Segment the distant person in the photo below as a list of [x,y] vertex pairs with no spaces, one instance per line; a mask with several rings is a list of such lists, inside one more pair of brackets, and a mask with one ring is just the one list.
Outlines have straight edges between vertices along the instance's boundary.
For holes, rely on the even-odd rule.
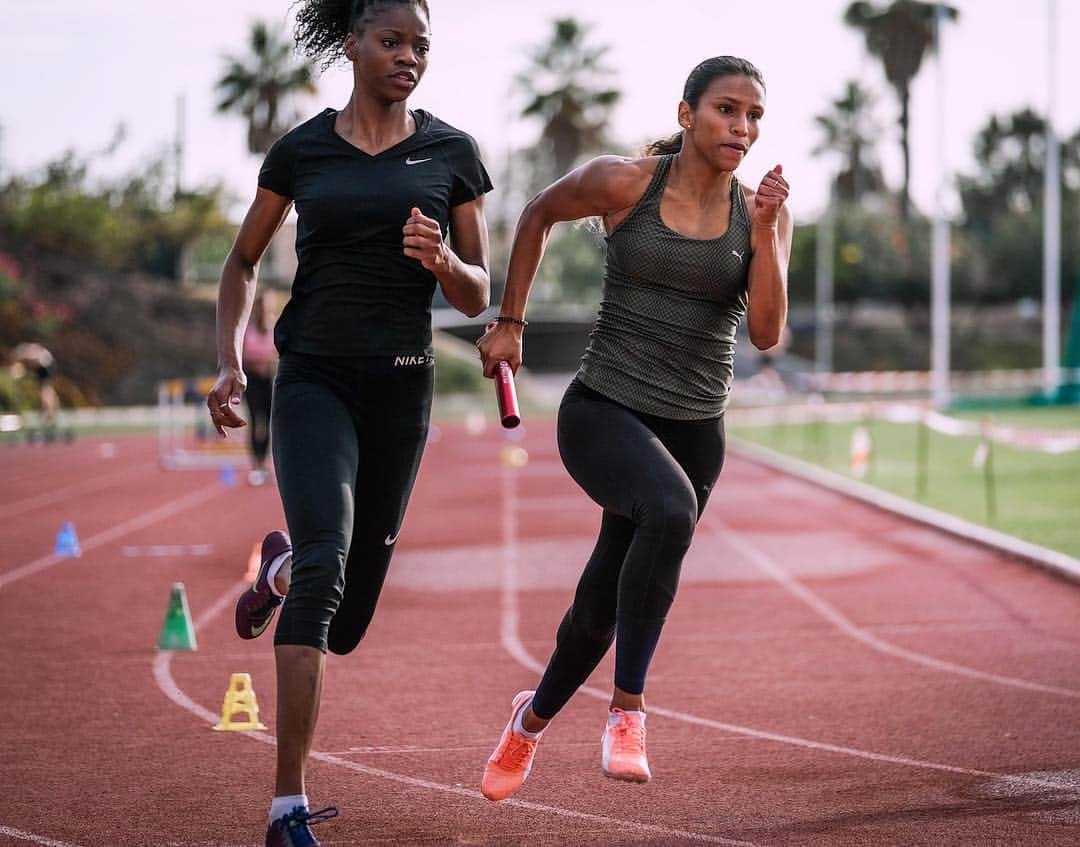
[[268,452],[273,381],[278,357],[273,338],[273,327],[268,302],[272,296],[261,292],[255,295],[250,319],[244,334],[242,345],[242,369],[247,378],[245,397],[249,412],[249,431],[252,466],[248,474],[248,483],[254,486],[262,486],[269,476],[265,466]]
[[678,110],[679,134],[650,146],[642,159],[605,156],[590,161],[543,190],[524,209],[515,233],[499,321],[477,342],[487,377],[493,376],[499,360],[520,366],[526,301],[550,231],[557,222],[601,216],[608,240],[603,299],[582,363],[560,406],[557,432],[561,457],[571,476],[603,510],[600,535],[557,633],[556,646],[537,688],[514,696],[509,721],[483,772],[482,791],[492,801],[514,795],[529,774],[540,735],[616,642],[614,689],[602,738],[601,764],[607,776],[639,783],[652,778],[646,752],[644,692],[647,672],[677,588],[681,564],[724,459],[724,413],[733,374],[736,329],[745,314],[752,343],[761,350],[776,345],[787,318],[786,280],[793,222],[784,204],[789,189],[779,164],[765,175],[755,193],[734,175],[758,136],[765,109],[765,84],[759,71],[746,60],[726,56],[705,60],[689,74]]
[[58,416],[60,401],[54,383],[55,357],[45,346],[37,342],[25,342],[17,345],[11,350],[8,357],[11,368],[16,375],[29,374],[36,383],[41,418],[42,434],[45,440],[53,440],[57,435]]
[[482,196],[492,188],[472,138],[426,111],[408,109],[407,100],[426,72],[431,38],[427,0],[374,0],[346,3],[305,0],[297,4],[296,41],[307,55],[326,64],[344,57],[351,65],[354,87],[343,109],[327,109],[281,137],[268,152],[259,175],[258,190],[223,269],[218,302],[219,377],[206,402],[219,433],[245,424],[236,411],[247,382],[240,363],[243,331],[253,299],[257,263],[292,204],[296,205],[298,265],[290,299],[275,327],[275,344],[281,356],[275,381],[271,433],[275,473],[290,535],[275,530],[264,538],[259,576],[236,604],[236,626],[242,639],[260,636],[285,596],[275,635],[278,704],[276,785],[265,844],[277,847],[317,844],[308,825],[336,814],[336,809],[309,812],[304,773],[318,714],[326,649],[343,655],[356,648],[371,621],[402,522],[428,432],[434,368],[430,308],[436,285],[453,308],[473,317],[488,307],[488,242]]

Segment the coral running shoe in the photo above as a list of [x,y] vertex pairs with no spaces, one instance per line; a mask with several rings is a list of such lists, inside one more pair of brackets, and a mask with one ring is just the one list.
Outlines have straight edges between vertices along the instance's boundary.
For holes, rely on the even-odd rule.
[[274,593],[271,589],[267,575],[268,567],[278,556],[291,550],[291,541],[284,532],[275,530],[266,535],[261,545],[261,565],[256,578],[249,589],[245,591],[237,601],[235,612],[235,624],[238,635],[243,639],[253,639],[262,634],[270,623],[277,608],[282,602],[283,598]]
[[602,738],[602,766],[607,776],[616,779],[641,783],[647,782],[652,778],[646,755],[644,716],[642,712],[627,712],[618,708],[612,708]]
[[531,701],[534,691],[526,690],[518,693],[513,699],[511,715],[497,746],[487,761],[483,775],[481,789],[483,794],[487,799],[495,801],[506,799],[514,794],[520,787],[530,772],[539,738],[530,739],[513,730],[520,711]]
[[293,811],[273,821],[266,832],[265,847],[319,847],[319,843],[311,832],[309,825],[317,824],[338,816],[338,809],[332,806],[312,813],[301,807],[294,808]]

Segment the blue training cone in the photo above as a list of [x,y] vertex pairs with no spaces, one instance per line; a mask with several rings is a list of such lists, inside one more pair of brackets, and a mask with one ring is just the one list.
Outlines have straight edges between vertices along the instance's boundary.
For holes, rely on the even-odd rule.
[[237,479],[235,471],[232,465],[225,465],[221,470],[219,474],[219,481],[222,486],[228,488],[236,487]]
[[58,533],[55,545],[55,555],[62,557],[77,557],[81,556],[81,551],[75,529],[72,522],[68,521],[63,523]]

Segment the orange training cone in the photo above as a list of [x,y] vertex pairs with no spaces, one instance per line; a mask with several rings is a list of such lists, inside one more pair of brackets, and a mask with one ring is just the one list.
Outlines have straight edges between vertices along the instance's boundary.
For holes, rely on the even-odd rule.
[[254,583],[258,575],[259,570],[261,566],[261,546],[257,541],[253,546],[248,560],[247,569],[244,578],[246,582]]

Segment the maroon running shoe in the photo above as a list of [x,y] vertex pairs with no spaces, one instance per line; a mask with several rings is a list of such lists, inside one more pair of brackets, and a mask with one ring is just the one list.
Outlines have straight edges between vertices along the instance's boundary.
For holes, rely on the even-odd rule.
[[245,591],[237,601],[235,612],[235,624],[238,635],[243,639],[254,639],[263,633],[268,626],[283,599],[272,591],[267,578],[267,572],[270,565],[278,556],[291,550],[291,543],[289,538],[284,532],[276,530],[266,535],[261,545],[261,564],[256,578],[250,588]]

